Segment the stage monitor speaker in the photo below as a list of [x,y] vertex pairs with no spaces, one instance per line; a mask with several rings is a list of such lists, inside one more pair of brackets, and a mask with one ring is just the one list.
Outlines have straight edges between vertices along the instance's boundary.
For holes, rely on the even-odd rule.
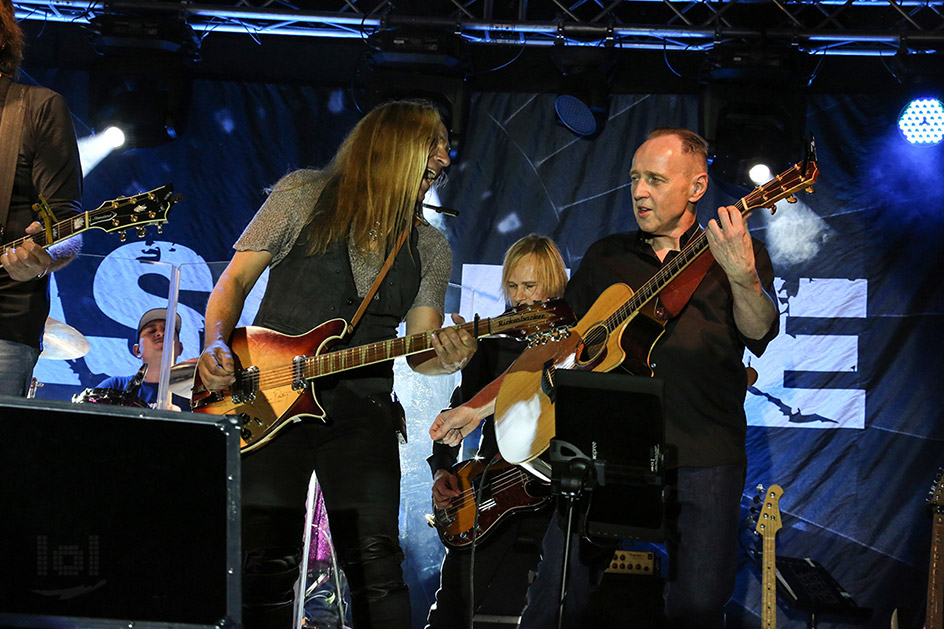
[[144,627],[234,627],[241,624],[240,559],[239,432],[231,418],[97,404],[80,404],[0,396],[0,587],[0,627]]
[[574,449],[590,460],[596,471],[597,483],[581,499],[580,509],[583,532],[591,537],[653,541],[663,541],[665,512],[662,460],[665,449],[665,437],[662,403],[664,386],[662,380],[625,374],[558,369],[555,374],[555,437],[551,445],[551,461],[562,443],[568,451]]

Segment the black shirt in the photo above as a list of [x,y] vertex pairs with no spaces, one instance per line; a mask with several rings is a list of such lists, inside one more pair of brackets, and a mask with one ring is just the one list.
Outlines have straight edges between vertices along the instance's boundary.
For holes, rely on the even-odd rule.
[[[715,262],[680,314],[669,322],[653,349],[650,357],[655,377],[663,379],[665,384],[664,412],[666,424],[666,442],[670,449],[666,464],[671,467],[692,466],[699,467],[746,463],[745,441],[746,419],[743,406],[746,393],[746,374],[742,359],[745,346],[758,357],[779,331],[779,321],[775,320],[767,334],[760,340],[747,340],[738,331],[734,321],[732,293],[726,274]],[[641,232],[627,232],[606,237],[591,245],[568,285],[564,296],[578,317],[582,317],[606,288],[616,283],[624,283],[636,290],[678,253],[671,251],[661,263],[648,241],[648,235]],[[765,291],[771,296],[774,273],[768,253],[759,241],[753,240],[757,272]],[[682,247],[699,231],[697,223],[682,238]]]
[[[4,228],[3,243],[12,242],[24,236],[26,227],[37,218],[31,207],[42,193],[58,220],[62,220],[77,213],[81,209],[82,175],[74,129],[68,108],[62,96],[45,88],[29,87],[26,93],[27,105],[9,212]],[[49,307],[48,290],[48,277],[36,281],[14,282],[5,271],[0,270],[0,339],[39,347]],[[4,75],[0,80],[0,105],[4,104],[12,81]]]

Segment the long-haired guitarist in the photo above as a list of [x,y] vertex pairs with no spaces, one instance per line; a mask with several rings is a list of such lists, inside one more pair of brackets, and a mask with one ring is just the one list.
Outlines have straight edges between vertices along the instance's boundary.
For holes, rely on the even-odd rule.
[[[693,284],[687,303],[663,323],[639,315],[613,330],[607,341],[607,355],[641,348],[641,375],[661,378],[665,383],[664,406],[670,487],[668,552],[670,569],[664,600],[667,623],[673,627],[723,627],[723,606],[734,590],[739,506],[746,466],[744,401],[747,384],[742,359],[745,347],[759,356],[779,330],[777,309],[771,296],[774,271],[764,245],[752,239],[738,207],[722,207],[704,230],[714,263]],[[576,328],[581,331],[597,321],[620,319],[613,314],[629,297],[606,301],[614,288],[627,296],[651,279],[704,231],[697,223],[696,205],[708,189],[707,144],[699,135],[685,129],[665,128],[653,130],[635,153],[630,173],[633,212],[638,231],[610,235],[591,245],[569,283],[564,297],[581,319]],[[545,540],[543,558],[520,625],[529,629],[557,626],[564,532],[552,522]],[[609,559],[609,553],[592,552],[583,542],[571,555],[563,626],[582,627],[586,604]],[[429,434],[450,444],[472,428],[463,423],[469,416],[438,417]]]
[[[445,292],[451,268],[451,251],[442,233],[415,217],[418,204],[450,163],[447,130],[436,107],[419,102],[397,101],[376,107],[357,124],[324,171],[298,170],[282,178],[235,245],[236,253],[211,293],[206,315],[206,345],[198,366],[201,382],[212,391],[233,384],[235,364],[228,342],[250,290],[267,266],[270,278],[254,325],[295,336],[333,318],[351,319],[401,233],[409,233],[375,297],[345,343],[353,347],[396,336],[397,325],[405,318],[408,335],[440,328],[442,324]],[[391,400],[392,365],[389,361],[348,372],[319,387],[319,396],[330,420],[327,425],[307,420],[291,424],[263,447],[242,457],[244,575],[242,579],[245,627],[286,627],[291,625],[292,588],[298,574],[307,486],[313,469],[318,475],[338,556],[351,586],[354,626],[410,627],[410,602],[399,564],[404,558],[398,542],[399,456],[394,426],[397,413]],[[465,365],[476,349],[476,341],[468,332],[446,329],[433,342],[434,351],[414,355],[407,360],[414,371],[429,374],[453,373]]]
[[[15,17],[12,0],[0,0],[0,243],[11,243],[42,231],[31,208],[42,196],[60,220],[67,218],[81,209],[82,177],[76,140],[70,113],[63,97],[57,93],[42,87],[22,85],[13,81],[23,59],[24,37]],[[46,249],[29,239],[14,247],[5,247],[0,258],[0,352],[0,394],[25,396],[40,352],[44,325],[49,310],[48,273],[64,266],[74,258],[81,245],[77,237]]]
[[[498,452],[493,422],[485,420],[475,462],[469,461],[464,469],[485,485],[479,495],[486,507],[479,522],[480,530],[494,524],[482,542],[476,542],[473,576],[468,548],[447,549],[441,569],[441,584],[428,617],[428,629],[450,629],[469,626],[469,580],[473,580],[473,608],[478,608],[490,583],[503,574],[502,584],[506,587],[513,578],[520,578],[520,587],[507,592],[503,598],[504,603],[518,592],[522,608],[529,570],[534,569],[537,555],[520,552],[521,540],[531,539],[535,545],[543,537],[550,515],[546,510],[536,513],[531,512],[537,505],[546,503],[540,489],[532,491],[541,482],[518,467],[489,465]],[[502,272],[502,291],[509,306],[516,306],[562,296],[567,280],[565,265],[555,243],[549,238],[532,234],[516,241],[505,253]],[[519,340],[510,338],[488,338],[480,341],[479,349],[462,372],[462,381],[453,396],[453,405],[468,400],[499,375],[519,356],[525,345]],[[432,455],[427,459],[433,474],[432,499],[437,511],[447,517],[458,509],[474,513],[475,503],[469,484],[462,484],[452,470],[457,460],[459,447],[434,442]],[[516,510],[523,512],[514,517],[503,517]]]

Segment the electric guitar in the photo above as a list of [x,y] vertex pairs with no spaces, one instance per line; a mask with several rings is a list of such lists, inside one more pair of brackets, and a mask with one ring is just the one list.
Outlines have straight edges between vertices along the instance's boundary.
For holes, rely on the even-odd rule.
[[[463,549],[473,542],[480,544],[498,524],[514,513],[537,510],[550,502],[551,498],[550,486],[521,468],[500,460],[489,467],[483,459],[469,459],[454,466],[452,472],[458,479],[460,495],[453,498],[449,507],[441,509],[433,505],[433,515],[427,515],[427,522],[436,528],[442,543],[451,549]],[[478,506],[475,498],[479,498]]]
[[781,520],[779,508],[779,500],[783,493],[782,488],[777,485],[770,485],[758,518],[756,532],[763,538],[761,626],[764,629],[776,629],[777,622],[776,609],[776,590],[777,586],[776,567],[775,537],[781,526]]
[[[317,399],[316,380],[325,376],[433,349],[431,331],[336,351],[328,351],[347,335],[350,324],[341,318],[330,320],[301,335],[293,336],[256,326],[236,328],[229,343],[236,363],[235,383],[220,391],[208,391],[201,381],[198,371],[195,375],[191,407],[194,412],[219,415],[236,415],[241,423],[241,452],[250,452],[260,447],[291,422],[309,418],[327,421],[327,416]],[[563,300],[551,300],[543,303],[522,305],[492,319],[477,319],[453,327],[465,330],[476,338],[497,335],[519,336],[537,343],[553,337],[576,319]]]
[[927,598],[925,622],[925,629],[944,629],[944,466],[938,470],[933,486],[929,494],[928,501],[932,508],[933,520]]
[[0,246],[0,255],[8,253],[11,249],[22,246],[26,241],[32,241],[45,248],[91,229],[100,229],[107,232],[120,232],[120,241],[126,240],[126,229],[135,228],[138,236],[143,237],[147,226],[156,225],[159,233],[166,219],[171,207],[183,197],[173,193],[173,184],[167,184],[151,191],[128,197],[120,197],[104,203],[96,209],[79,213],[67,219],[53,223],[47,215],[42,216],[45,227],[43,231],[33,235],[28,235]]
[[[554,373],[556,369],[574,369],[607,372],[622,364],[631,374],[652,376],[649,358],[652,348],[664,332],[666,324],[682,310],[714,261],[705,231],[695,237],[636,292],[624,284],[615,284],[606,289],[566,337],[559,341],[526,349],[510,368],[503,381],[496,400],[495,425],[500,452],[505,460],[515,464],[531,460],[546,450],[555,433],[553,401]],[[809,156],[768,183],[758,187],[734,204],[744,215],[759,208],[769,208],[773,214],[777,200],[785,199],[790,203],[796,202],[795,193],[804,190],[809,192],[819,173],[815,160],[815,152],[811,143]]]

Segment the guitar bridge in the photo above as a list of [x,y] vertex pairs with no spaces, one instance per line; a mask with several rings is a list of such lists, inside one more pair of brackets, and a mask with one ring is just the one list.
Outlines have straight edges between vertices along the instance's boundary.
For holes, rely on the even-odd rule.
[[305,377],[305,367],[308,356],[304,355],[300,355],[293,358],[292,367],[293,374],[292,389],[296,391],[303,390],[307,385],[307,381]]
[[259,367],[253,366],[237,373],[236,380],[232,386],[232,401],[237,404],[252,402],[255,398],[259,383]]

